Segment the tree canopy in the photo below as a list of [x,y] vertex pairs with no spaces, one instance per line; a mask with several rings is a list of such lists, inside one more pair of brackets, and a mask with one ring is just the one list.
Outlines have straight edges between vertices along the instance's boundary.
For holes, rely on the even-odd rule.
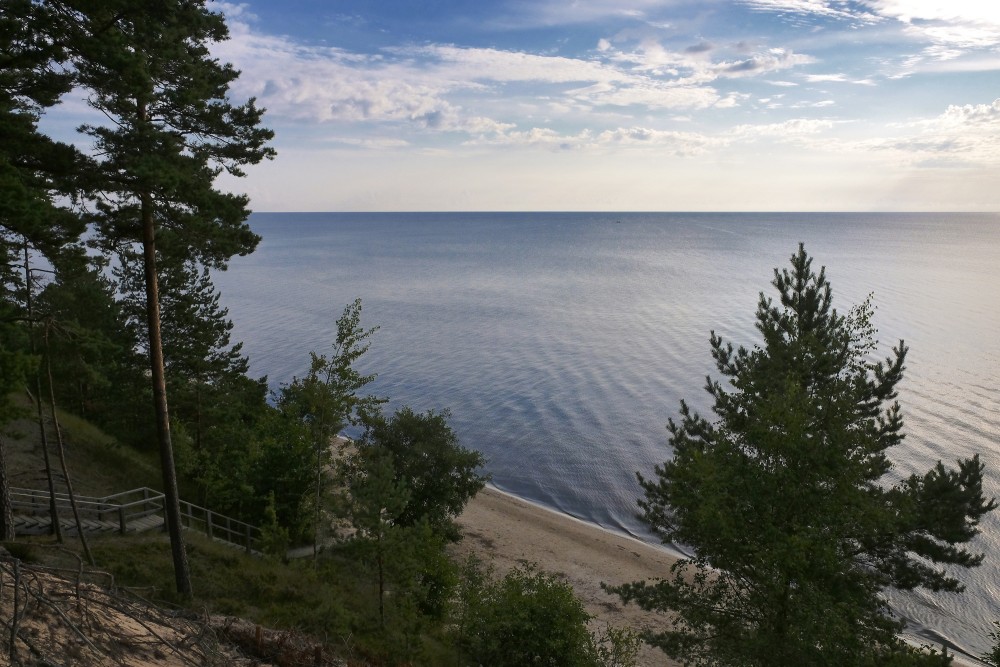
[[241,177],[243,167],[271,157],[275,152],[266,145],[274,133],[261,126],[262,111],[251,100],[238,106],[228,99],[229,85],[239,74],[233,67],[210,56],[209,45],[229,38],[224,16],[209,10],[204,0],[165,0],[140,4],[125,0],[64,0],[56,4],[77,26],[70,40],[75,81],[88,91],[88,104],[103,115],[107,122],[81,126],[81,131],[94,140],[95,165],[82,183],[95,205],[96,236],[106,251],[141,249],[145,293],[151,381],[164,488],[167,521],[175,563],[178,592],[190,595],[191,583],[181,533],[176,474],[170,428],[161,331],[160,259],[195,262],[213,268],[224,268],[230,256],[251,252],[258,240],[246,223],[248,197],[219,191],[214,181],[223,171]]
[[412,526],[424,520],[451,539],[456,539],[458,534],[454,521],[468,502],[487,482],[489,477],[478,472],[486,462],[481,453],[461,446],[455,433],[448,424],[449,412],[416,413],[410,407],[403,407],[388,418],[379,415],[368,418],[365,435],[357,444],[358,454],[356,460],[364,468],[366,458],[388,457],[396,481],[405,485],[409,495],[394,516],[394,521],[400,525]]
[[713,422],[681,403],[679,421],[668,424],[673,458],[656,467],[653,478],[638,476],[646,497],[639,501],[642,519],[665,541],[689,546],[696,555],[679,560],[667,578],[613,588],[622,598],[646,608],[675,611],[670,630],[646,636],[669,655],[693,665],[832,666],[890,664],[941,664],[949,659],[908,649],[896,636],[901,627],[880,593],[887,588],[961,592],[957,566],[977,566],[984,557],[968,548],[981,517],[997,504],[984,498],[981,485],[983,466],[976,457],[893,482],[888,451],[904,439],[902,410],[896,399],[907,350],[902,340],[884,360],[874,360],[877,345],[868,301],[842,315],[832,305],[832,290],[823,270],[814,273],[811,259],[801,244],[788,269],[774,272],[777,302],[760,294],[756,325],[762,339],[754,348],[735,347],[712,332],[710,350],[725,383],[709,378],[706,387],[713,401]]

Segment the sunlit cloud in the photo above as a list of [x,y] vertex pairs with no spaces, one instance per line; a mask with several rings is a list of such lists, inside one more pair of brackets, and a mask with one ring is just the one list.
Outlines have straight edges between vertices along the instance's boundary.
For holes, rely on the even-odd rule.
[[795,118],[780,123],[762,124],[743,124],[733,127],[729,134],[735,139],[751,140],[762,137],[788,139],[814,135],[824,132],[834,127],[834,121],[824,119]]
[[[976,88],[915,86],[899,79],[933,74],[982,82],[981,72],[1000,71],[1000,20],[991,3],[949,4],[925,0],[641,0],[624,5],[613,0],[571,2],[506,0],[475,11],[483,31],[438,32],[428,38],[374,39],[370,48],[329,45],[324,34],[309,39],[273,33],[246,4],[214,3],[226,15],[233,39],[214,48],[214,54],[244,72],[232,90],[234,98],[257,97],[277,135],[279,161],[306,154],[318,162],[322,155],[353,156],[376,169],[381,160],[416,165],[427,159],[438,160],[442,172],[467,162],[516,168],[529,155],[564,165],[566,179],[636,163],[652,168],[711,169],[716,165],[796,164],[842,164],[853,177],[859,169],[880,173],[925,173],[930,169],[974,168],[980,181],[997,166],[1000,149],[997,102],[986,103]],[[324,18],[352,31],[374,30],[377,16],[333,17]],[[723,10],[738,20],[719,29]],[[963,104],[946,105],[949,93]]]
[[[513,106],[518,98],[536,106],[541,99],[549,99],[549,113],[562,108],[566,114],[583,114],[606,107],[654,110],[732,109],[750,96],[744,93],[722,93],[711,83],[727,79],[757,77],[815,62],[813,57],[775,46],[737,59],[712,59],[713,47],[703,40],[677,53],[647,39],[634,51],[617,50],[608,39],[600,41],[592,57],[569,57],[492,48],[476,48],[445,44],[389,47],[372,54],[355,53],[341,48],[299,44],[288,38],[258,32],[251,14],[239,6],[225,5],[233,39],[217,46],[216,54],[236,64],[244,73],[237,85],[239,95],[256,96],[273,116],[298,122],[408,125],[429,132],[462,132],[479,137],[489,134],[508,136],[521,123]],[[535,143],[546,138],[524,129]]]
[[[950,46],[959,49],[982,48],[1000,45],[1000,3],[983,0],[867,0],[867,4],[880,15],[903,22],[913,34],[921,35],[938,45]],[[938,51],[944,55],[948,51]]]
[[870,12],[860,9],[855,2],[849,2],[845,0],[741,0],[744,4],[756,10],[777,13],[791,17],[804,16],[814,16],[869,23],[877,21],[878,17]]

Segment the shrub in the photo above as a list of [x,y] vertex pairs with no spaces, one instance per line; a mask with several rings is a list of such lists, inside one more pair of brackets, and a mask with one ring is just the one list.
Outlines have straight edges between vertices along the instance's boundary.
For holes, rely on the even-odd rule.
[[496,579],[491,568],[484,571],[476,561],[470,561],[465,568],[459,596],[458,643],[472,662],[497,667],[521,667],[527,665],[570,667],[595,667],[601,665],[624,667],[633,664],[638,648],[637,636],[630,631],[609,628],[598,640],[586,627],[590,617],[568,583],[554,575],[538,571],[534,565],[513,568],[504,578]]

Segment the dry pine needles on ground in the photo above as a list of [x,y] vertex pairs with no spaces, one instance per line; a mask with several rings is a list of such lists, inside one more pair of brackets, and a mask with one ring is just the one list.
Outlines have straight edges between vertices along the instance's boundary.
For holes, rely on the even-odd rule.
[[0,666],[131,667],[268,667],[314,667],[340,664],[325,654],[321,645],[297,633],[266,630],[244,620],[223,618],[197,619],[186,613],[172,613],[154,605],[129,592],[116,589],[110,575],[89,570],[52,568],[27,563],[0,551]]

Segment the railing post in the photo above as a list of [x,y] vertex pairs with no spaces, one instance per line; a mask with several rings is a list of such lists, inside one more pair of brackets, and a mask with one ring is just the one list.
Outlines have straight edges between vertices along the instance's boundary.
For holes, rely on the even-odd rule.
[[206,510],[206,533],[209,539],[213,539],[212,513],[211,510]]
[[251,537],[251,531],[252,527],[248,524],[245,524],[246,551],[246,553],[250,554],[252,550]]
[[123,535],[127,533],[126,510],[124,506],[119,506],[118,510],[119,520],[119,525],[120,533]]

